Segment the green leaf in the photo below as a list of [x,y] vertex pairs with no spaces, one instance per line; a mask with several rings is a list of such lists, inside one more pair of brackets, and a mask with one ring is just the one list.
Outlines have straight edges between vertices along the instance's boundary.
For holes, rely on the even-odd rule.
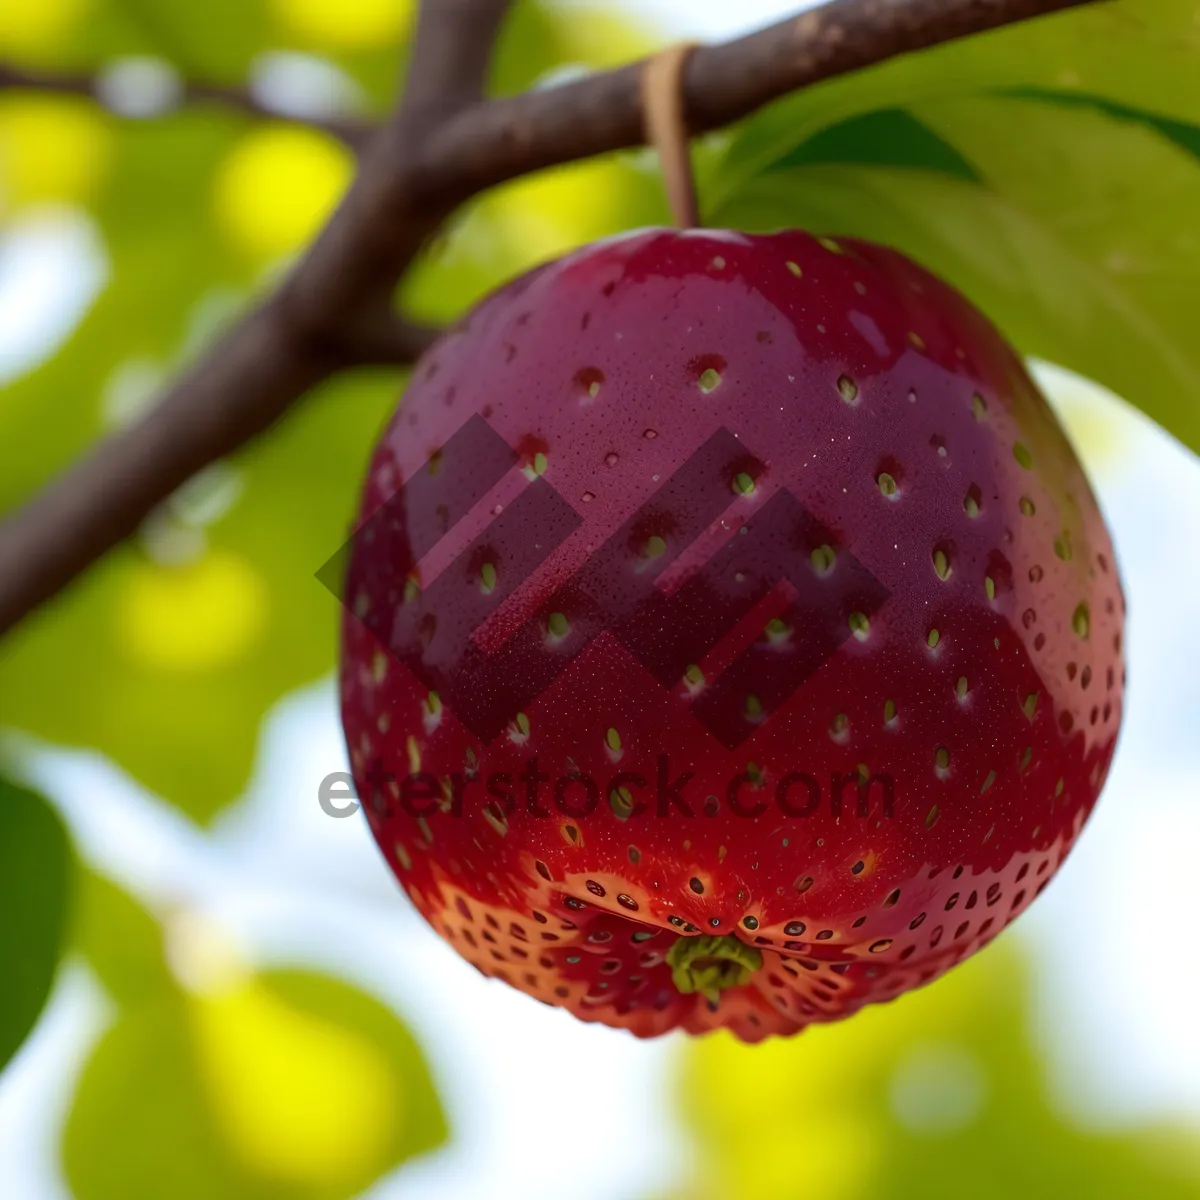
[[172,986],[165,964],[162,930],[153,917],[127,893],[108,880],[90,871],[82,871],[76,907],[74,946],[86,959],[111,997],[121,1005],[131,1005]]
[[930,128],[903,109],[882,109],[848,119],[814,134],[770,167],[772,171],[819,164],[854,164],[911,168],[937,172],[974,182],[979,180],[974,168],[955,148],[941,138]]
[[710,175],[711,221],[754,231],[793,226],[887,242],[965,291],[1024,353],[1049,359],[1098,381],[1135,404],[1192,448],[1200,450],[1200,352],[1191,317],[1200,281],[1200,241],[1191,233],[1200,196],[1200,45],[1195,38],[1194,5],[1183,0],[1122,0],[1065,12],[899,59],[798,93],[745,122]]
[[8,1062],[33,1027],[51,991],[64,944],[71,895],[72,855],[67,834],[59,817],[41,796],[0,777],[0,932],[0,1070]]
[[180,542],[187,556],[177,564],[160,559],[144,537],[118,550],[51,607],[9,635],[0,669],[0,719],[57,742],[92,746],[113,758],[148,787],[199,819],[207,820],[244,790],[253,765],[261,719],[281,695],[328,672],[333,663],[339,606],[314,577],[314,572],[345,539],[372,438],[394,402],[396,386],[388,377],[355,376],[327,387],[270,436],[249,448],[207,485],[230,488],[237,501],[226,513],[197,531],[169,512],[158,525],[158,537]]
[[139,1200],[168,1195],[175,1200],[338,1200],[356,1195],[384,1173],[443,1142],[446,1125],[427,1067],[412,1037],[389,1010],[351,986],[306,972],[275,971],[236,983],[208,997],[162,990],[122,1013],[100,1041],[85,1068],[64,1133],[63,1155],[67,1179],[77,1200]]

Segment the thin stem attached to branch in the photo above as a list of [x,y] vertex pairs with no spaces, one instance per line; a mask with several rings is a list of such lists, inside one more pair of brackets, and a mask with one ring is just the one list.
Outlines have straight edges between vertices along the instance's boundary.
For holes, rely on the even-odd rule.
[[[160,503],[195,472],[264,431],[317,383],[340,369],[367,361],[401,363],[427,345],[430,333],[397,323],[389,304],[395,286],[428,237],[461,202],[489,187],[535,170],[643,143],[642,62],[503,100],[480,100],[493,43],[510,0],[423,0],[407,94],[395,117],[364,145],[358,176],[326,228],[272,298],[250,313],[176,382],[143,421],[104,442],[0,526],[0,635],[50,597],[126,536]],[[1081,4],[1091,0],[837,0],[738,40],[694,50],[682,71],[683,116],[692,134],[723,126],[790,92],[901,54]]]

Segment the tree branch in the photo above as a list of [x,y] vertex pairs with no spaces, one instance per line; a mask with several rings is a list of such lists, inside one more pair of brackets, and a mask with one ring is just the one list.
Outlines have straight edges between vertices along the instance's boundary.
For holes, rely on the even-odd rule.
[[424,3],[420,7],[403,103],[410,117],[435,124],[451,113],[483,99],[495,41],[510,3],[491,0],[437,0]]
[[153,107],[150,112],[133,114],[115,107],[106,92],[104,75],[57,73],[22,67],[0,61],[0,91],[25,90],[84,98],[94,101],[114,116],[131,119],[143,119],[173,114],[188,106],[209,104],[226,108],[254,118],[274,120],[315,128],[336,138],[356,151],[360,150],[376,129],[371,122],[350,117],[328,117],[300,116],[279,110],[261,100],[249,89],[183,80],[161,106]]
[[[13,625],[130,533],[152,509],[203,465],[227,454],[272,424],[313,385],[341,368],[374,356],[392,363],[419,349],[427,333],[397,335],[388,303],[396,283],[432,232],[458,204],[478,192],[523,173],[644,142],[639,62],[572,83],[489,103],[478,100],[496,32],[509,0],[423,0],[406,102],[364,149],[357,178],[325,229],[274,296],[235,327],[171,389],[144,421],[106,441],[0,527],[0,633]],[[1086,2],[1090,0],[838,0],[735,41],[695,50],[684,71],[685,113],[694,134],[726,124],[789,92],[912,51]],[[390,351],[380,349],[380,330],[390,330]]]

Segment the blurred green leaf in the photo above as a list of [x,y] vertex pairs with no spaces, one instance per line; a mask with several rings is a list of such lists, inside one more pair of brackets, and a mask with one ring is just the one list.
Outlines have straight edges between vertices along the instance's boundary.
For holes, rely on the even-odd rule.
[[1085,1130],[1064,1117],[1051,1102],[1029,1000],[1028,982],[1020,958],[1002,943],[979,954],[937,983],[885,1005],[873,1006],[841,1024],[813,1026],[797,1037],[748,1046],[723,1033],[686,1046],[680,1097],[695,1138],[694,1182],[680,1195],[688,1200],[803,1200],[815,1194],[827,1200],[936,1200],[1089,1197],[1131,1200],[1150,1195],[1181,1200],[1200,1196],[1200,1178],[1185,1152],[1196,1131],[1158,1126],[1111,1132]]
[[109,995],[121,1005],[131,1005],[172,986],[165,964],[162,931],[154,918],[124,891],[108,880],[90,871],[80,871],[73,945],[85,957]]
[[124,1011],[102,1037],[84,1070],[64,1134],[63,1154],[67,1178],[77,1200],[213,1200],[331,1200],[356,1195],[386,1171],[441,1144],[447,1128],[427,1067],[414,1040],[391,1012],[350,985],[302,971],[273,971],[233,982],[209,996],[163,989]]
[[71,891],[72,856],[68,837],[60,818],[42,797],[0,776],[0,913],[4,913],[0,931],[0,1070],[11,1058],[34,1025],[50,993],[64,944]]
[[885,242],[908,253],[968,294],[1024,353],[1056,362],[1102,383],[1133,403],[1194,449],[1200,449],[1200,355],[1191,317],[1200,276],[1200,241],[1193,232],[1200,196],[1200,50],[1191,0],[1119,0],[1062,13],[909,56],[798,93],[745,122],[712,172],[708,192],[713,222],[756,231],[790,225]]

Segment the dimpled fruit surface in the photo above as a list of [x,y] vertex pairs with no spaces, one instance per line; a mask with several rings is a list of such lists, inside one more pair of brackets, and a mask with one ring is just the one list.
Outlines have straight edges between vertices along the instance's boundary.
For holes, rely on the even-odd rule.
[[747,1041],[836,1018],[929,981],[990,941],[1043,891],[1078,836],[1108,773],[1121,718],[1123,598],[1108,534],[1076,455],[1016,353],[961,295],[891,249],[793,231],[767,236],[651,229],[591,246],[535,270],[485,300],[425,355],[371,459],[359,523],[346,549],[341,697],[348,752],[373,835],[412,902],[451,946],[486,974],[573,1014],[647,1035],[727,1026]]

